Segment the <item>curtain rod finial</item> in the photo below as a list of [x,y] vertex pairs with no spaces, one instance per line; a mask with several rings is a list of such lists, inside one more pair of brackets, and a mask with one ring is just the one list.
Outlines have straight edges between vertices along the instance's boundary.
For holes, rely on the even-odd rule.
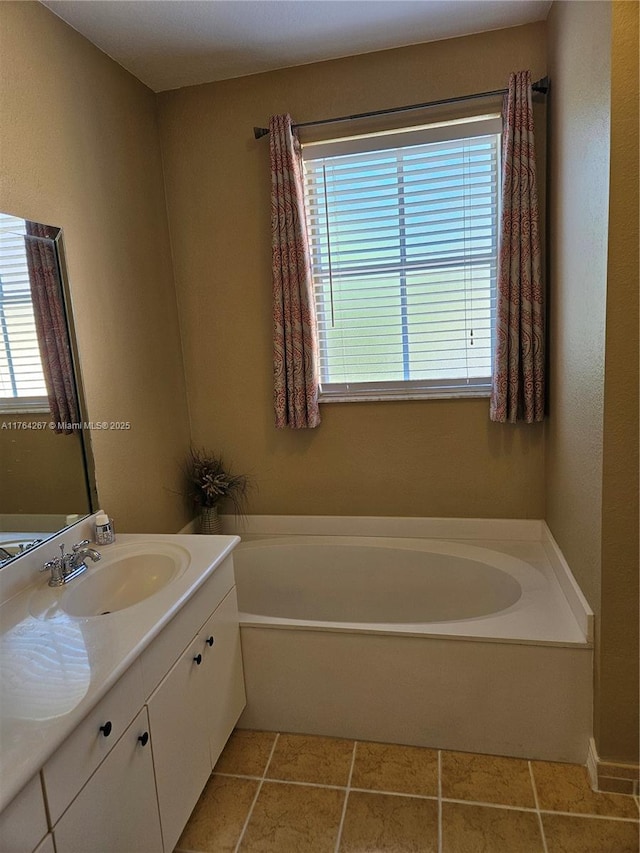
[[549,90],[549,85],[550,81],[548,76],[544,76],[544,77],[537,81],[532,86],[533,90],[546,95]]
[[259,139],[264,136],[269,134],[269,128],[256,127],[254,126],[253,130],[255,139]]

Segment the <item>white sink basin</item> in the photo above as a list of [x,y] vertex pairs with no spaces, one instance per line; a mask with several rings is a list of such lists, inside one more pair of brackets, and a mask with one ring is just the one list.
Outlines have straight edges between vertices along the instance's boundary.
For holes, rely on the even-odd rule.
[[184,547],[164,542],[151,542],[108,546],[101,551],[102,559],[94,564],[87,558],[88,570],[62,587],[52,589],[46,586],[37,591],[31,605],[31,614],[51,619],[60,610],[73,617],[91,617],[105,615],[125,609],[144,601],[181,576],[190,563],[190,554]]

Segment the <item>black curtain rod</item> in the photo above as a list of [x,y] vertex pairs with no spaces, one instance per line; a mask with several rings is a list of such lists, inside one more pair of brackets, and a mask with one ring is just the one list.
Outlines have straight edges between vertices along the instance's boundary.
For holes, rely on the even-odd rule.
[[[507,94],[508,88],[438,100],[424,103],[357,114],[301,123],[292,125],[293,129],[327,124],[410,111],[471,100]],[[532,84],[532,91],[546,95],[549,89],[549,78],[545,77]],[[258,139],[269,134],[269,128],[254,127],[254,137]]]

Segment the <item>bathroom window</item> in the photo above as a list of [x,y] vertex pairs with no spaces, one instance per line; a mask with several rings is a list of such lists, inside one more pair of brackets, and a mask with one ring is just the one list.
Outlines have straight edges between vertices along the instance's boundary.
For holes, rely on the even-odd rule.
[[484,396],[490,394],[496,291],[501,122],[500,116],[485,116],[405,130],[304,145],[305,190],[320,352],[321,400],[345,400],[426,397]]
[[26,220],[0,212],[0,412],[48,411],[47,395],[34,317],[25,244]]

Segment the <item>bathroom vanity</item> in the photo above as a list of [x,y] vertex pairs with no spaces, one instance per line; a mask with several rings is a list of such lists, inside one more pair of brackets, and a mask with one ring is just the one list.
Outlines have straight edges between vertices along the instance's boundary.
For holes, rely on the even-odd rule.
[[[0,749],[1,796],[0,849],[5,853],[90,853],[101,850],[171,853],[246,702],[245,698],[232,555],[238,537],[154,536],[120,536],[116,545],[103,548],[104,559],[65,587],[51,589],[42,575],[5,601],[1,609],[2,714]],[[126,571],[144,576],[145,566],[159,565],[159,580],[149,568],[143,584],[123,582],[108,590],[103,579]],[[95,611],[98,600],[106,601],[111,594],[111,612]]]

